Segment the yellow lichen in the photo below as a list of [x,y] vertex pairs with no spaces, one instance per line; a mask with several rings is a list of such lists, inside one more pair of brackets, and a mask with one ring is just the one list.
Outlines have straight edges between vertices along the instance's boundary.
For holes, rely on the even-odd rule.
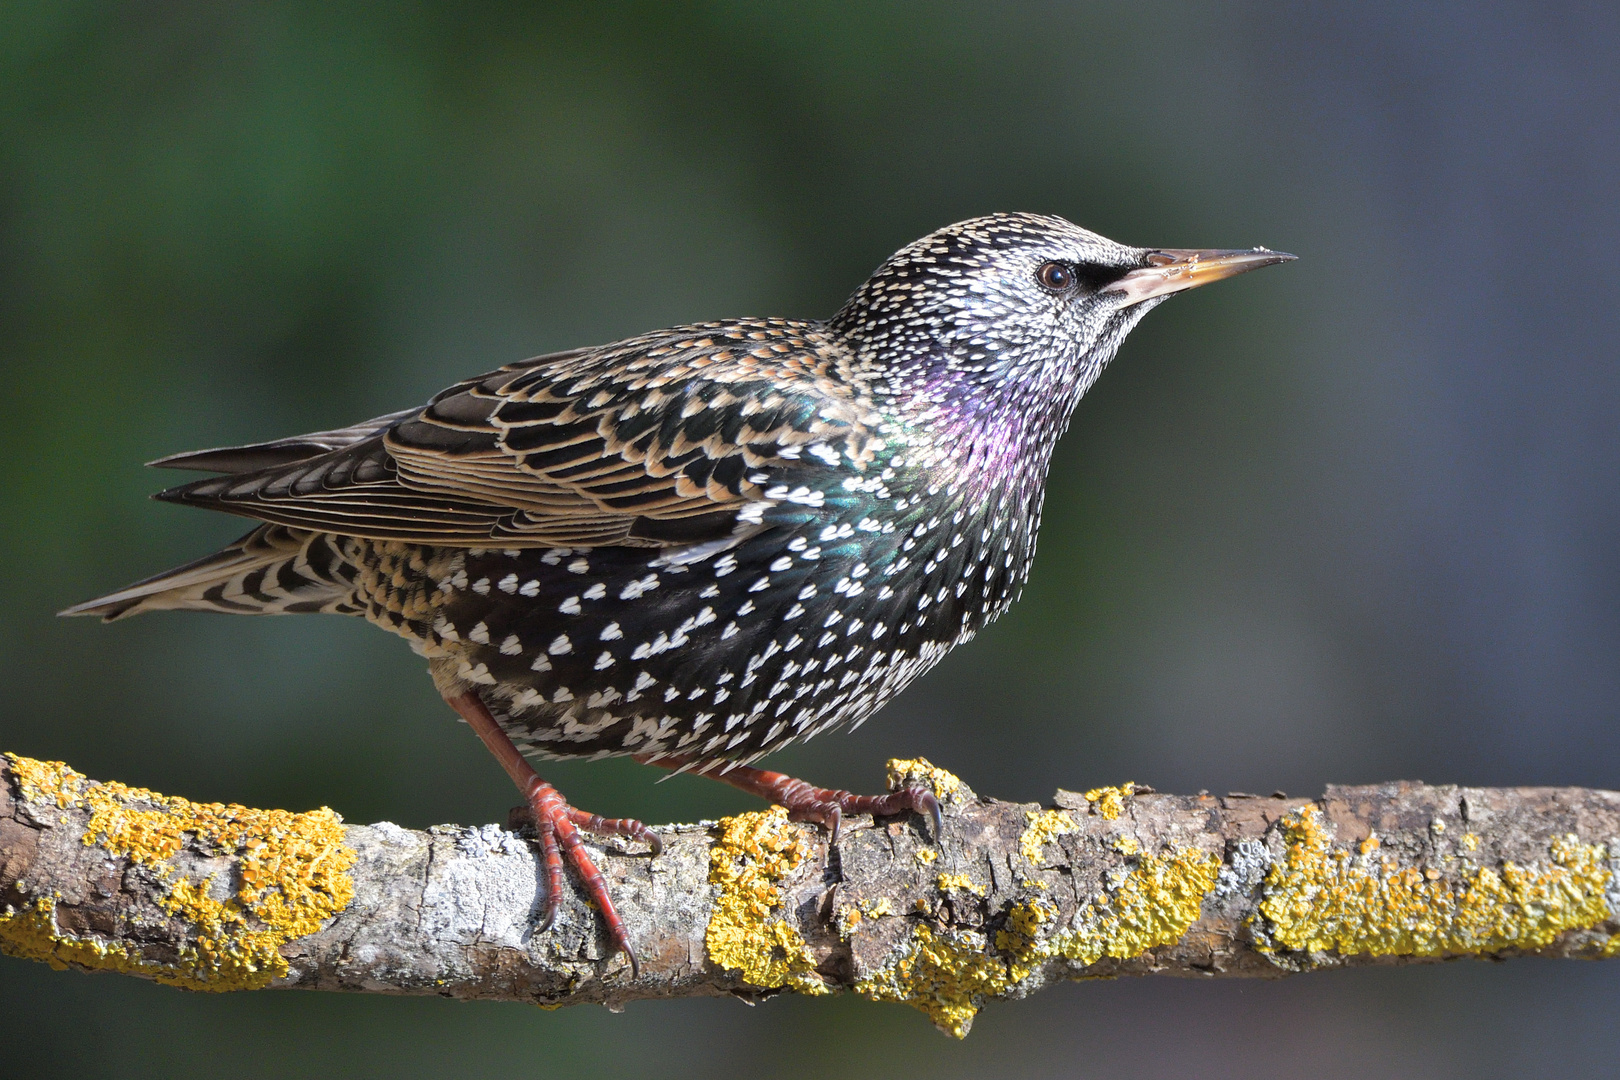
[[1005,927],[996,933],[996,949],[1010,955],[1014,960],[1009,973],[1017,976],[1029,968],[1022,962],[1051,955],[1050,950],[1042,950],[1038,939],[1041,927],[1053,917],[1055,912],[1050,903],[1042,899],[1018,902],[1010,909]]
[[[57,929],[54,899],[40,898],[30,907],[7,917],[0,939],[5,951],[95,969],[138,973],[167,984],[212,991],[260,988],[289,970],[279,950],[287,942],[314,932],[348,905],[354,893],[349,871],[357,856],[344,842],[340,817],[327,808],[300,814],[219,804],[199,804],[116,783],[93,783],[63,764],[4,755],[25,801],[90,810],[83,842],[151,870],[161,886],[156,902],[169,914],[186,923],[186,940],[177,960],[152,960],[122,944],[68,934]],[[189,843],[206,855],[234,859],[240,885],[233,894],[214,877],[194,881],[172,862]]]
[[1135,789],[1134,782],[1127,782],[1119,786],[1095,788],[1085,792],[1084,796],[1100,816],[1108,820],[1116,820],[1121,816],[1128,801],[1133,796]]
[[911,759],[890,759],[887,763],[887,777],[890,790],[897,790],[909,786],[920,786],[930,788],[943,804],[957,801],[964,791],[964,785],[954,774],[934,766],[925,758]]
[[1158,946],[1174,944],[1200,916],[1203,899],[1216,883],[1221,859],[1199,849],[1189,848],[1141,858],[1110,893],[1096,899],[1078,913],[1071,928],[1054,937],[1052,951],[1080,964],[1088,966],[1104,957],[1131,958]]
[[705,935],[709,959],[724,968],[737,970],[748,984],[764,988],[790,988],[810,995],[831,993],[826,984],[814,973],[815,963],[800,932],[785,921],[771,917],[783,898],[780,884],[811,854],[799,830],[788,822],[786,809],[776,805],[768,810],[741,814],[721,821],[719,837],[711,848],[710,883],[719,887]]
[[1044,930],[1057,914],[1054,904],[1043,898],[1019,901],[1010,908],[1004,927],[995,933],[993,950],[985,935],[976,931],[937,931],[924,923],[917,924],[897,960],[858,982],[855,989],[873,1000],[903,1002],[924,1011],[942,1031],[963,1038],[983,1001],[1009,994],[1034,973],[1041,962],[1062,956],[1086,966],[1105,956],[1128,958],[1179,940],[1200,914],[1203,897],[1214,886],[1220,863],[1216,857],[1195,848],[1141,858],[1135,867],[1125,871],[1116,889],[1081,908],[1071,928],[1052,935]]
[[1031,864],[1037,864],[1041,861],[1043,847],[1057,836],[1076,831],[1078,826],[1067,812],[1060,810],[1027,811],[1025,815],[1028,828],[1021,834],[1019,842],[1020,851],[1025,861]]
[[40,761],[10,753],[4,753],[8,770],[17,781],[21,796],[25,802],[36,803],[46,802],[53,803],[60,809],[78,805],[77,796],[85,778],[61,762]]
[[101,941],[95,938],[80,938],[61,932],[55,921],[56,899],[53,895],[39,898],[17,910],[0,914],[0,952],[22,959],[43,962],[58,970],[66,969],[70,964],[89,969],[126,973],[151,974],[139,958],[131,955],[122,943]]
[[1581,844],[1572,833],[1551,841],[1548,864],[1465,870],[1460,880],[1447,880],[1433,868],[1399,867],[1390,859],[1375,867],[1332,845],[1315,807],[1306,807],[1284,820],[1287,852],[1268,872],[1259,910],[1274,946],[1293,950],[1350,954],[1433,956],[1486,953],[1511,948],[1535,949],[1548,945],[1566,931],[1594,927],[1609,918],[1605,890],[1611,880],[1604,846]]
[[955,874],[943,873],[938,875],[936,882],[937,887],[942,893],[955,889],[972,893],[983,897],[986,893],[985,887],[977,884],[968,876],[964,874]]
[[897,962],[856,984],[856,991],[873,1000],[907,1003],[927,1014],[940,1029],[958,1038],[965,1037],[983,999],[1004,995],[1021,978],[1029,974],[1026,967],[1015,978],[1008,961],[989,952],[983,933],[969,931],[936,934],[926,923],[916,924],[903,954]]
[[938,857],[938,852],[931,848],[923,848],[918,850],[913,854],[916,861],[926,866],[932,864]]

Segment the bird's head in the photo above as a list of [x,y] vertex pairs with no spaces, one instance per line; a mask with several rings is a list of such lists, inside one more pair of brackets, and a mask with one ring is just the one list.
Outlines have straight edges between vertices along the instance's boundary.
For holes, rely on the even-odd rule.
[[1261,248],[1240,251],[1137,248],[1118,243],[1057,217],[1029,214],[997,214],[953,224],[904,247],[884,263],[839,312],[831,325],[869,362],[887,367],[896,390],[929,396],[943,408],[965,407],[981,413],[1034,412],[1065,418],[1142,316],[1174,293],[1295,257]]

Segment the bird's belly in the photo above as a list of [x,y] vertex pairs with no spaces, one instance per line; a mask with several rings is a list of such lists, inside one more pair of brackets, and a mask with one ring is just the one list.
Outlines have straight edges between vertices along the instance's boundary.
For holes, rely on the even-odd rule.
[[656,549],[614,548],[465,551],[433,562],[437,574],[422,581],[414,610],[433,610],[426,632],[411,633],[373,617],[416,641],[440,675],[478,688],[522,750],[548,756],[604,756],[633,753],[750,758],[830,727],[862,720],[940,658],[963,634],[958,604],[931,601],[918,609],[919,597],[933,586],[918,564],[921,553],[898,554],[903,536],[824,521],[772,528],[727,552],[687,566],[667,565]]
[[908,498],[904,513],[879,516],[857,505],[785,512],[738,546],[685,565],[674,565],[655,548],[535,549],[440,549],[376,543],[356,558],[367,567],[359,586],[370,619],[409,638],[431,661],[441,688],[476,687],[521,749],[553,757],[659,753],[747,760],[822,730],[863,720],[1006,606],[1027,565],[1034,528],[1010,527],[1006,496],[974,506]]

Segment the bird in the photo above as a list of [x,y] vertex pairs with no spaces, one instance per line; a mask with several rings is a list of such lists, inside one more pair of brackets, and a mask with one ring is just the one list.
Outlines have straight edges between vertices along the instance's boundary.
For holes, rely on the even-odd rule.
[[151,465],[217,474],[158,492],[158,500],[241,515],[257,523],[246,536],[211,555],[61,612],[113,620],[165,608],[248,614],[333,613],[361,617],[404,638],[426,660],[437,691],[481,739],[522,792],[542,859],[543,931],[555,922],[568,865],[595,906],[610,945],[640,977],[639,959],[581,834],[618,835],[659,852],[659,837],[640,822],[579,811],[538,775],[530,759],[623,757],[728,781],[836,833],[847,815],[927,815],[937,836],[944,824],[937,796],[921,786],[872,797],[826,789],[752,765],[766,754],[829,729],[854,728],[1012,605],[1031,570],[1051,456],[1077,405],[1144,314],[1176,293],[1295,257],[1267,249],[1132,248],[1048,214],[998,213],[951,224],[899,249],[827,321],[745,318],[689,324],[516,362],[450,386],[423,405],[327,432],[162,457]]

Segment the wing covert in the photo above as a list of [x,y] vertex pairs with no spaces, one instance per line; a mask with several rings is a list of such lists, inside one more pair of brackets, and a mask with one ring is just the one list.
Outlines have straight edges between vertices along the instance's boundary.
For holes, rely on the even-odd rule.
[[232,511],[267,521],[346,534],[435,544],[532,546],[685,545],[724,537],[735,527],[739,509],[763,499],[765,472],[783,468],[865,467],[880,446],[878,417],[843,353],[814,324],[761,320],[682,327],[596,349],[555,354],[515,364],[450,387],[422,409],[392,416],[390,425],[357,443],[290,465],[196,482],[163,493],[160,498]]

